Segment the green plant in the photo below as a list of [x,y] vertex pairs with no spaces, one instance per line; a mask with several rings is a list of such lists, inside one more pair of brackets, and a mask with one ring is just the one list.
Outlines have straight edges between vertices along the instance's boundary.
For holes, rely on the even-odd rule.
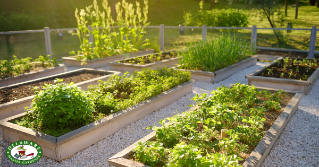
[[[161,166],[158,164],[165,164],[165,166],[176,166],[180,167],[189,166],[239,166],[238,161],[244,160],[238,156],[242,153],[251,152],[253,147],[257,145],[264,135],[266,116],[265,112],[276,112],[281,111],[280,102],[280,98],[286,94],[281,90],[272,94],[268,91],[259,91],[253,86],[242,85],[238,83],[231,88],[222,87],[217,88],[217,90],[212,92],[213,96],[207,97],[207,94],[197,95],[191,100],[196,100],[197,109],[178,115],[160,121],[161,126],[157,127],[147,127],[156,131],[156,137],[155,141],[147,142],[147,144],[139,143],[133,151],[135,160],[142,162],[152,166]],[[219,134],[222,129],[226,130],[227,138],[221,138]]]
[[48,55],[45,57],[40,55],[39,58],[33,60],[31,59],[33,58],[29,57],[18,59],[14,54],[12,60],[0,60],[0,77],[3,78],[15,76],[17,76],[26,72],[28,72],[32,70],[36,70],[38,68],[42,68],[53,67],[58,65],[56,60],[55,58],[51,59],[50,60],[50,56]]
[[[100,11],[96,0],[94,0],[93,4],[79,11],[76,8],[75,15],[77,22],[77,32],[74,34],[79,37],[81,45],[80,46],[80,50],[76,53],[83,56],[77,56],[77,60],[82,60],[82,64],[86,64],[86,61],[89,61],[93,59],[102,58],[106,56],[110,56],[117,54],[131,52],[144,49],[150,44],[148,39],[143,40],[143,38],[146,33],[144,27],[150,24],[147,22],[148,6],[148,1],[144,0],[145,5],[143,9],[138,1],[136,3],[136,8],[134,8],[133,4],[128,3],[124,0],[121,2],[116,3],[116,22],[111,15],[111,8],[109,5],[107,0],[103,0],[102,5],[105,11]],[[91,33],[94,38],[94,43],[89,41],[90,35]],[[88,22],[90,21],[92,29],[88,29]],[[114,27],[114,26],[121,26],[117,32]],[[71,51],[70,54],[75,54],[75,51]],[[100,31],[100,26],[103,29]]]
[[[81,127],[91,122],[99,120],[106,116],[137,104],[190,80],[191,78],[190,72],[186,72],[164,67],[163,69],[153,70],[146,68],[141,71],[135,71],[130,75],[126,72],[123,76],[115,75],[111,76],[107,81],[99,81],[99,85],[90,85],[87,92],[82,91],[81,89],[72,84],[67,84],[59,83],[56,85],[46,85],[39,93],[38,92],[33,100],[31,107],[26,109],[27,115],[20,120],[15,121],[16,124],[54,136],[59,136]],[[61,80],[57,80],[57,82],[61,82]]]
[[147,165],[156,166],[164,166],[167,160],[167,158],[166,153],[169,151],[163,147],[162,144],[163,143],[153,142],[147,142],[144,144],[140,142],[138,142],[138,146],[135,149],[135,158],[139,161]]
[[58,136],[67,132],[71,131],[73,126],[80,125],[85,125],[92,122],[92,116],[94,111],[94,105],[93,101],[88,98],[88,94],[72,83],[68,84],[62,83],[63,79],[58,79],[54,81],[58,83],[55,85],[46,85],[42,88],[46,89],[38,92],[37,91],[30,107],[26,109],[27,115],[19,121],[15,122],[19,125],[37,130],[41,130],[43,132],[54,136]]
[[119,111],[143,101],[149,98],[157,95],[174,87],[190,80],[190,73],[172,69],[165,67],[162,69],[153,70],[146,68],[138,72],[134,72],[130,76],[127,72],[122,76],[115,75],[111,76],[109,80],[105,81],[99,81],[99,85],[92,85],[87,88],[90,93],[91,99],[95,99],[94,100],[96,111],[107,115]]
[[192,43],[183,51],[179,53],[179,56],[183,56],[183,58],[179,59],[179,63],[183,69],[199,70],[206,71],[210,71],[214,72],[215,71],[231,65],[247,58],[251,53],[250,47],[245,40],[239,37],[230,35],[223,35],[215,38],[210,41],[204,42],[200,42]]
[[221,9],[207,10],[203,10],[203,1],[199,2],[200,9],[197,13],[184,12],[184,17],[183,15],[184,21],[184,25],[191,26],[201,26],[206,25],[209,27],[243,27],[247,26],[249,21],[248,17],[249,17],[246,13],[241,10],[231,9],[233,8],[227,9]]

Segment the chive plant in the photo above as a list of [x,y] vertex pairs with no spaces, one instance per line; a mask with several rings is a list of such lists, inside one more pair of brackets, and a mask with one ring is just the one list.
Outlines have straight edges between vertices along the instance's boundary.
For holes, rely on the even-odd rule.
[[196,70],[209,71],[213,72],[215,71],[231,65],[247,58],[251,53],[250,45],[246,43],[245,39],[234,35],[222,35],[217,37],[216,37],[209,41],[204,41],[192,43],[188,45],[184,51],[179,54],[183,57],[179,61],[182,69]]

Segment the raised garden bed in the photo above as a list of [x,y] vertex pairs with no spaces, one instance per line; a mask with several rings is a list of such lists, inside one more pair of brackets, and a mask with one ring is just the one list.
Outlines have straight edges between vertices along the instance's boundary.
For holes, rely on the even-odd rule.
[[28,73],[24,73],[24,74],[12,77],[4,78],[0,80],[0,87],[2,87],[27,81],[32,80],[39,78],[46,77],[48,76],[57,74],[65,72],[66,70],[64,66],[65,65],[60,65],[60,66],[49,68],[37,71],[32,71]]
[[303,93],[307,95],[313,86],[317,79],[319,74],[318,63],[313,60],[315,59],[307,59],[291,58],[285,57],[287,58],[279,58],[271,63],[268,67],[265,67],[250,74],[246,76],[249,85],[253,85],[259,88],[270,88],[276,90],[282,89],[286,91],[293,92],[299,92]]
[[[173,152],[166,150],[164,152],[163,148],[170,140],[166,140],[163,136],[166,131],[173,129],[172,131],[176,133],[179,127],[183,126],[184,132],[182,133],[187,133],[189,128],[201,132],[204,126],[209,127],[209,124],[214,120],[207,121],[210,117],[204,121],[196,117],[189,117],[192,113],[206,105],[212,105],[208,100],[203,106],[200,102],[198,106],[192,108],[180,116],[175,116],[174,119],[167,119],[174,122],[164,123],[160,123],[167,128],[159,128],[161,131],[156,130],[112,157],[108,161],[109,165],[118,167],[141,166],[148,166],[140,162],[137,162],[135,157],[137,150],[139,151],[138,155],[145,158],[144,160],[149,162],[153,161],[155,165],[150,166],[162,166],[157,164],[163,157],[173,153],[177,156],[168,158],[169,162],[173,158],[178,161],[174,163],[176,166],[180,165],[181,161],[186,158],[197,157],[196,160],[183,161],[189,164],[197,162],[197,166],[209,166],[212,161],[219,164],[219,166],[224,166],[231,163],[235,163],[236,159],[235,154],[229,154],[228,159],[228,164],[225,160],[225,157],[221,158],[221,154],[207,158],[204,162],[198,159],[208,155],[202,153],[202,157],[198,157],[199,153],[194,152],[198,152],[199,148],[189,149],[193,151],[188,152],[187,148],[187,144],[179,146],[178,149],[174,149],[176,146],[169,148],[175,151]],[[260,140],[256,147],[248,147],[249,154],[241,152],[238,156],[242,158],[242,160],[237,162],[244,166],[258,166],[261,164],[268,154],[283,130],[297,109],[302,96],[301,92],[293,95],[293,93],[289,93],[284,96],[279,97],[281,98],[280,107],[285,109],[281,112],[277,111],[266,111],[265,114],[266,121],[265,122],[265,127],[270,129],[266,132],[260,132],[265,133],[264,137]],[[222,129],[217,136],[221,136],[211,140],[207,138],[207,142],[213,143],[220,140],[231,141],[230,138],[236,138],[236,130],[229,133],[227,129]],[[154,144],[156,148],[155,149],[151,142],[159,141],[156,134],[157,132],[161,137],[161,141],[167,141],[166,143],[158,145]],[[177,126],[173,126],[177,120],[179,125],[183,119],[187,120],[189,127],[181,125]],[[201,143],[201,138],[197,140],[196,136],[192,137],[190,135],[190,140],[196,140],[193,146],[197,143]],[[144,149],[149,150],[148,155],[141,153],[143,147],[144,145]],[[191,118],[197,121],[194,125],[187,119]],[[224,128],[225,122],[220,123],[222,124],[214,124],[215,128],[220,125]],[[201,110],[208,113],[213,111],[216,112],[212,107],[212,110]],[[232,149],[226,151],[225,147],[221,147],[222,151],[230,152]],[[187,143],[188,139],[183,137],[181,140]],[[170,133],[172,141],[174,137],[174,133]],[[251,125],[253,128],[253,124],[245,121],[247,125]],[[232,111],[228,111],[226,115],[231,115]],[[201,112],[198,112],[198,116],[202,117]],[[243,145],[239,145],[234,148],[239,148]],[[238,140],[242,142],[241,136]],[[235,96],[242,96],[241,93]],[[252,134],[246,137],[255,136]],[[242,121],[245,119],[239,117]],[[206,134],[203,129],[203,135]],[[213,148],[208,147],[208,150],[214,148]],[[197,126],[197,129],[192,127]],[[228,146],[233,147],[233,144]],[[147,159],[146,156],[150,156]],[[167,157],[163,158],[167,160]],[[206,163],[205,165],[200,163]]]
[[64,79],[65,83],[73,82],[84,90],[87,90],[88,85],[97,84],[99,80],[107,80],[111,75],[115,74],[119,74],[119,72],[109,71],[103,71],[91,69],[86,69],[84,68],[76,70],[62,73],[63,74],[58,74],[29,81],[11,85],[4,87],[0,87],[0,120],[20,113],[24,112],[24,107],[29,106],[33,98],[34,92],[37,90],[31,90],[36,86],[40,87],[45,85],[43,83],[50,84],[54,83],[54,78]]
[[140,71],[144,68],[148,68],[153,69],[162,68],[165,66],[170,67],[174,65],[174,64],[178,64],[178,59],[177,54],[174,50],[169,52],[159,53],[153,54],[149,54],[144,56],[132,58],[128,58],[123,60],[111,62],[110,64],[111,68],[111,70],[125,72],[133,72],[136,70]]
[[[56,137],[34,130],[20,126],[12,122],[26,118],[27,113],[23,113],[0,121],[0,127],[3,135],[3,139],[8,142],[13,142],[21,139],[35,142],[42,147],[44,156],[60,161],[69,157],[70,157],[77,152],[93,144],[114,133],[126,125],[138,120],[151,113],[170,104],[186,94],[192,92],[192,86],[194,81],[189,79],[191,74],[187,73],[173,72],[176,76],[174,80],[183,83],[170,89],[139,103],[124,109],[117,112],[111,113],[107,116],[94,122],[81,127],[63,135]],[[133,77],[143,78],[148,76],[149,72],[153,74],[158,73],[159,77],[163,75],[165,76],[172,72],[172,69],[166,68],[159,72],[143,70],[144,74],[138,73],[134,73],[126,79],[130,80]],[[121,78],[123,79],[119,86],[123,84],[125,76],[114,75],[111,79],[104,83],[100,83],[98,86],[90,87],[88,91],[93,94],[96,89],[105,88],[104,86],[109,86],[116,81],[114,80]],[[172,77],[164,77],[163,82],[172,81]],[[146,79],[144,80],[151,83],[159,81],[151,81]],[[166,83],[158,84],[157,88],[160,87]],[[96,106],[100,104],[94,102]],[[124,95],[122,92],[118,95]],[[147,90],[153,91],[152,88]],[[146,94],[138,94],[143,96]]]
[[151,49],[149,50],[137,52],[124,54],[118,55],[116,55],[99,59],[95,59],[90,61],[87,61],[87,64],[83,65],[81,65],[82,62],[76,60],[76,56],[66,57],[62,57],[63,62],[65,66],[72,67],[92,68],[97,68],[102,67],[109,66],[109,63],[114,61],[123,59],[129,57],[141,56],[143,55],[150,54],[154,53],[154,49]]
[[[239,71],[251,66],[256,65],[257,61],[257,59],[256,57],[252,57],[241,61],[232,65],[216,71],[214,72],[205,71],[191,70],[186,70],[191,72],[191,78],[198,82],[202,82],[215,83],[225,79]],[[176,69],[186,71],[185,69],[180,69],[180,65],[171,68]]]

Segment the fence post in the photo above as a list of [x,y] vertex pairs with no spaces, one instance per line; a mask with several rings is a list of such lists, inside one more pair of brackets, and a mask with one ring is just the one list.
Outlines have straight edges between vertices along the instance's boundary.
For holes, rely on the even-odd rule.
[[255,25],[253,25],[251,37],[251,48],[254,54],[256,53],[257,45],[256,47],[257,39],[257,29]]
[[308,56],[308,58],[312,58],[310,59],[314,58],[315,45],[316,41],[316,32],[317,34],[316,26],[313,26],[311,31],[310,42]]
[[184,35],[184,30],[183,25],[179,24],[180,30],[180,35]]
[[89,42],[92,42],[92,47],[93,45],[93,38],[94,40],[93,35],[91,32],[93,31],[93,29],[91,25],[88,26],[89,31],[92,31],[88,33],[90,33],[89,40]]
[[202,30],[202,40],[205,41],[206,41],[207,35],[207,26],[205,25],[203,25]]
[[160,24],[160,51],[164,51],[164,24]]
[[50,31],[49,27],[44,27],[45,42],[46,47],[46,51],[47,55],[50,55],[51,60],[52,58],[52,48],[51,44]]

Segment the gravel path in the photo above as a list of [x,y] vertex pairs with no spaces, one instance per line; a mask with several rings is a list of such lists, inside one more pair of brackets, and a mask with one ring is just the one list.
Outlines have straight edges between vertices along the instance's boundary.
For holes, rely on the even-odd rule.
[[[238,82],[247,84],[247,80],[245,79],[245,75],[249,74],[267,64],[258,62],[256,65],[238,72],[234,75],[224,80],[214,84],[198,82],[195,83],[193,87],[193,92],[186,95],[177,101],[133,123],[132,123],[121,129],[114,134],[87,148],[77,153],[72,157],[60,163],[45,157],[43,157],[37,162],[28,166],[108,166],[107,160],[112,156],[148,134],[152,131],[145,128],[154,125],[159,125],[158,122],[163,119],[185,111],[190,108],[187,105],[195,103],[190,100],[195,94],[202,93],[208,93],[223,85],[233,84]],[[286,142],[281,138],[265,161],[264,166],[283,166],[289,163],[291,164],[287,166],[306,166],[318,163],[319,151],[319,142],[314,139],[319,138],[319,127],[315,126],[319,124],[318,114],[315,109],[319,107],[315,102],[319,99],[313,96],[319,91],[319,82],[317,82],[311,93],[303,98],[300,104],[299,110],[283,132],[283,136],[288,137],[289,142]],[[1,130],[0,133],[0,166],[20,166],[8,160],[5,155],[5,150],[9,144],[1,139]],[[293,161],[291,157],[295,158],[298,156],[299,158]],[[316,136],[314,138],[309,136]],[[303,122],[298,124],[302,120]],[[279,160],[280,157],[282,161]]]
[[314,86],[310,92],[307,96],[303,96],[300,102],[297,112],[293,116],[283,131],[280,137],[276,142],[270,153],[265,160],[262,165],[264,167],[278,166],[285,167],[297,166],[300,167],[319,167],[319,95],[319,82],[317,81]]

